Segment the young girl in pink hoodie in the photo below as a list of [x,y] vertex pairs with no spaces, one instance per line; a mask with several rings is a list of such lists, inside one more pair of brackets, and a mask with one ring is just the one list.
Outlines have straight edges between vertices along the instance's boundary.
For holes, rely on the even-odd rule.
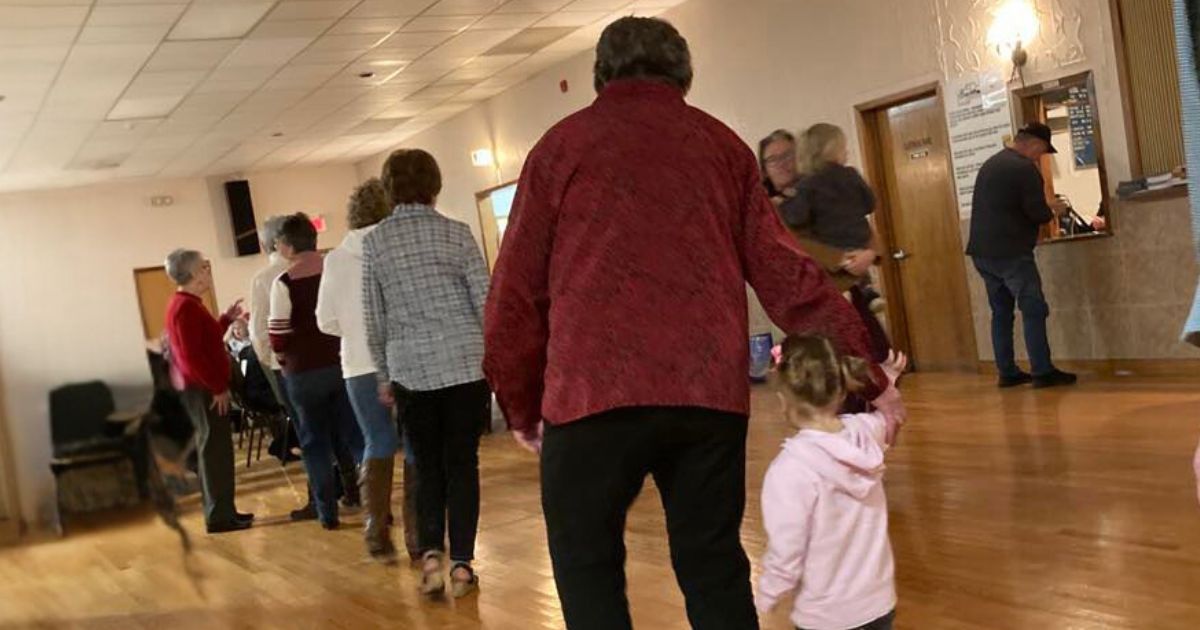
[[[882,482],[888,426],[881,414],[836,415],[847,394],[856,391],[868,377],[867,365],[859,359],[840,356],[826,338],[810,336],[788,336],[778,354],[777,375],[787,421],[800,431],[787,440],[765,476],[762,493],[763,522],[769,539],[755,605],[764,613],[774,608],[784,594],[796,590],[792,620],[798,628],[810,630],[891,630],[896,600],[892,551],[888,536],[887,505]],[[905,366],[906,357],[892,354],[883,368],[893,385]]]

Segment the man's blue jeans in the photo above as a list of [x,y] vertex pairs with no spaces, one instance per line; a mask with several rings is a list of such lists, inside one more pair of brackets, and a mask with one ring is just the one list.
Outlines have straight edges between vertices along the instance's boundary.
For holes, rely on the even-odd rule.
[[992,314],[991,328],[994,354],[998,369],[1002,377],[1014,377],[1021,374],[1014,357],[1014,309],[1019,307],[1022,314],[1026,347],[1034,376],[1044,376],[1054,371],[1046,329],[1046,320],[1051,312],[1043,294],[1041,280],[1034,254],[1028,255],[1015,258],[974,258],[974,263],[985,284]]

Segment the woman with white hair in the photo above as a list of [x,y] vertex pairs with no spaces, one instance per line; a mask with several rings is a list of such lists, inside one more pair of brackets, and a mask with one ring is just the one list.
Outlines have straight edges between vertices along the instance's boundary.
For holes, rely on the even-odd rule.
[[207,533],[218,533],[245,529],[251,526],[253,515],[236,512],[234,502],[234,471],[232,434],[228,413],[230,406],[229,384],[232,366],[223,341],[225,329],[243,313],[239,299],[217,320],[206,308],[201,297],[212,288],[211,263],[196,250],[178,249],[169,254],[165,262],[166,272],[178,288],[168,305],[165,328],[169,339],[172,383],[181,393],[181,400],[194,426]]

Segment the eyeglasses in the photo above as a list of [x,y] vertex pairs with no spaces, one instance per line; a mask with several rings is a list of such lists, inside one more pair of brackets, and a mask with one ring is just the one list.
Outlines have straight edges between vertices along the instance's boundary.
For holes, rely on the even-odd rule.
[[795,161],[796,156],[794,151],[788,151],[776,155],[764,157],[764,163],[768,166],[778,166],[793,162]]

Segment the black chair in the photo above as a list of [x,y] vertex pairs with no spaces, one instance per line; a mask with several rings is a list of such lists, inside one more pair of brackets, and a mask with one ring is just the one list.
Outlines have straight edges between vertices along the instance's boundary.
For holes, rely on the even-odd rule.
[[117,412],[110,388],[101,381],[65,385],[50,392],[50,412],[53,455],[50,466],[55,477],[60,533],[65,533],[66,515],[115,507],[136,505],[147,497],[146,468],[146,445],[142,435],[145,412]]
[[[250,468],[252,461],[261,460],[263,445],[268,434],[274,437],[280,435],[285,431],[288,420],[286,411],[275,398],[252,348],[247,346],[234,361],[230,390],[232,402],[242,416],[238,432],[237,448],[242,448],[244,436],[249,433],[249,443],[246,456],[246,466]],[[255,444],[257,436],[257,449]]]

